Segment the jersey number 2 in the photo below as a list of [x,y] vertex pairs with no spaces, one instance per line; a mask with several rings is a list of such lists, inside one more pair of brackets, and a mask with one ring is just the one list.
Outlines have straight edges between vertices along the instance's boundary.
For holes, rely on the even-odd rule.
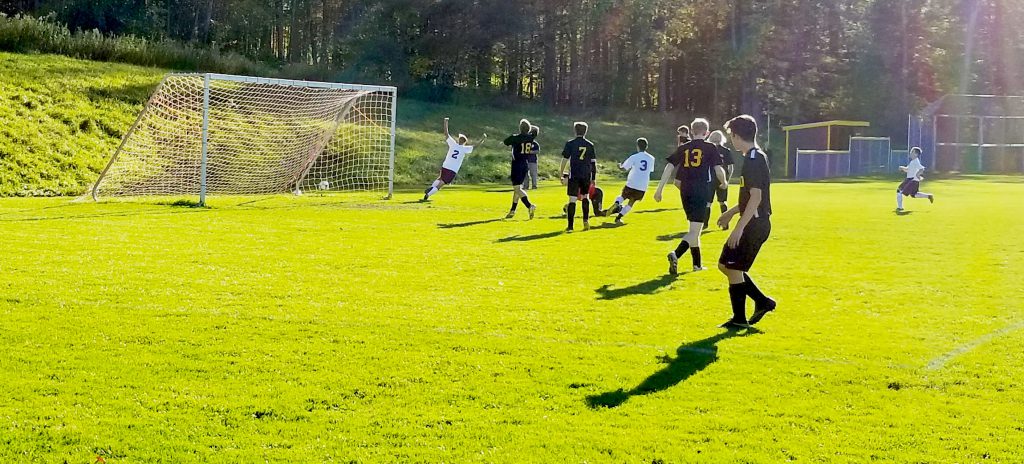
[[458,150],[453,150],[452,156],[451,154],[452,159],[458,159],[459,154],[460,154]]

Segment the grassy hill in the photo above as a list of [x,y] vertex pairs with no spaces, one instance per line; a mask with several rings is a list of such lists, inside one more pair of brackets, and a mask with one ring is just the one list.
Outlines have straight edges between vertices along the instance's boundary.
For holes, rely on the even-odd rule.
[[[0,196],[76,195],[82,193],[94,180],[166,71],[162,69],[79,60],[53,55],[29,55],[0,53],[0,147]],[[500,182],[506,180],[508,168],[507,152],[499,141],[514,130],[520,118],[527,117],[542,127],[542,175],[553,176],[558,166],[557,155],[563,142],[571,136],[571,123],[577,119],[586,119],[592,126],[591,139],[597,144],[602,165],[614,168],[613,160],[623,159],[632,150],[635,137],[646,136],[651,140],[653,153],[667,152],[671,147],[677,119],[656,114],[570,115],[553,113],[532,105],[525,105],[496,109],[480,99],[448,105],[439,105],[404,99],[399,100],[396,181],[400,185],[418,185],[432,179],[436,174],[445,146],[440,134],[442,117],[452,117],[452,131],[466,133],[475,139],[486,132],[492,139],[463,166],[460,182]]]

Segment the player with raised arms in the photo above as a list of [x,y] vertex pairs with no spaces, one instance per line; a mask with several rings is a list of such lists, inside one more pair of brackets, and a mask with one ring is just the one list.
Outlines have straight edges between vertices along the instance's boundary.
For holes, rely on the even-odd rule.
[[513,188],[513,197],[510,210],[506,216],[506,220],[515,217],[518,204],[520,200],[529,210],[530,219],[535,218],[536,206],[531,203],[523,187],[529,170],[528,155],[533,149],[535,136],[530,133],[533,126],[527,119],[522,119],[519,124],[519,133],[511,135],[504,140],[504,145],[512,147],[510,177]]
[[[452,183],[456,177],[467,155],[471,153],[474,149],[474,145],[468,145],[469,140],[465,134],[459,134],[457,140],[452,137],[449,132],[449,118],[445,117],[443,124],[444,133],[448,147],[448,151],[441,168],[439,176],[424,192],[424,196],[421,201],[426,201],[432,196],[445,186]],[[478,142],[476,146],[480,146],[488,137],[484,133],[482,139]]]
[[[762,246],[768,238],[771,230],[770,217],[772,213],[770,186],[771,182],[769,165],[766,155],[756,144],[757,123],[750,115],[741,115],[727,122],[725,127],[731,138],[733,147],[743,154],[744,162],[741,168],[741,184],[738,204],[724,213],[718,220],[719,226],[726,228],[733,217],[739,213],[740,218],[723,248],[719,262],[719,270],[728,277],[730,298],[733,315],[722,327],[731,328],[744,328],[757,323],[777,306],[776,301],[764,294],[755,284],[748,273]],[[746,319],[746,299],[748,295],[755,303],[755,310],[750,319]]]
[[705,270],[701,261],[700,234],[709,212],[714,193],[713,178],[717,177],[720,186],[725,184],[725,173],[722,167],[718,147],[704,140],[708,134],[709,124],[706,119],[698,118],[691,123],[690,130],[692,140],[678,147],[674,153],[667,158],[667,163],[654,197],[656,201],[661,202],[664,186],[674,177],[676,186],[680,188],[681,201],[690,228],[680,242],[676,249],[668,254],[669,274],[678,273],[678,260],[688,249],[691,253],[694,271]]
[[[609,214],[617,214],[615,224],[622,224],[623,217],[630,212],[635,203],[643,199],[650,183],[650,174],[654,171],[655,158],[647,152],[648,140],[642,137],[637,139],[636,143],[638,151],[625,160],[619,167],[624,170],[628,171],[627,181],[620,195],[615,199],[614,203],[609,209]],[[628,204],[622,205],[625,200]]]
[[909,153],[910,161],[907,166],[900,166],[899,169],[907,174],[897,189],[897,212],[903,212],[903,196],[909,196],[915,198],[927,198],[930,202],[934,203],[934,194],[919,192],[920,183],[923,179],[922,173],[925,169],[919,158],[922,150],[918,147],[912,147]]
[[[589,126],[584,122],[575,122],[573,126],[576,137],[566,143],[562,153],[563,159],[560,166],[561,182],[566,185],[569,202],[567,209],[568,226],[566,232],[573,232],[577,201],[582,202],[584,230],[589,230],[590,203],[589,196],[592,184],[595,183],[597,170],[596,163],[596,151],[593,143],[586,139]],[[569,170],[565,171],[568,164]]]

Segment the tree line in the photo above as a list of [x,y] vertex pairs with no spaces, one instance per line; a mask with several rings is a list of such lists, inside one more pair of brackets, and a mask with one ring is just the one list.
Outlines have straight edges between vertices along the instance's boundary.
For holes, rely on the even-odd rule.
[[9,14],[48,15],[72,28],[204,44],[269,64],[330,79],[395,84],[408,96],[444,102],[456,92],[478,93],[492,99],[534,99],[549,107],[631,109],[702,114],[718,120],[737,113],[769,113],[783,122],[804,122],[825,118],[861,118],[902,130],[910,113],[946,93],[1024,94],[1024,30],[1012,20],[1024,16],[1024,0],[485,0],[0,0],[0,11]]

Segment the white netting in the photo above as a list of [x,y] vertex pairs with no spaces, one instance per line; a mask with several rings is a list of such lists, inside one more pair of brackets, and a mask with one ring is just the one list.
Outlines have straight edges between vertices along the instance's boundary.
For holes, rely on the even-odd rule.
[[[386,190],[390,188],[393,141],[393,88],[211,75],[209,81],[206,192],[210,194],[260,194],[301,190]],[[201,186],[205,75],[199,74],[171,74],[158,88],[94,188],[94,195],[126,196],[199,194]]]

